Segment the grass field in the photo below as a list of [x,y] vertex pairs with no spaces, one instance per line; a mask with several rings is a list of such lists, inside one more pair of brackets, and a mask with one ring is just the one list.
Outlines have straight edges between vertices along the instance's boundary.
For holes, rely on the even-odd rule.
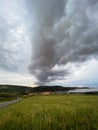
[[36,96],[25,98],[21,101],[17,103],[2,109],[0,109],[0,130],[98,130],[98,96],[94,96],[76,95],[52,95],[48,96]]

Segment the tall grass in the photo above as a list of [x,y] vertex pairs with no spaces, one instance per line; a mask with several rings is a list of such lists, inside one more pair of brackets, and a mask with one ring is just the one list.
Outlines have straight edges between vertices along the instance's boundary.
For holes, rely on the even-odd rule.
[[0,110],[0,130],[98,130],[98,96],[92,96],[74,95],[53,95],[49,96],[36,96],[25,98],[22,101],[15,104],[7,107]]

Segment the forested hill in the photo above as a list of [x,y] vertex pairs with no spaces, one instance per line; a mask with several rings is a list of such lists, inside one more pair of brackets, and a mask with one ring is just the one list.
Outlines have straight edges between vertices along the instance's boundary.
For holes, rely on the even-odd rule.
[[[34,92],[43,92],[48,91],[52,92],[63,91],[67,91],[77,89],[81,89],[78,87],[70,87],[56,86],[38,86],[40,87],[36,87],[31,90]],[[84,88],[83,86],[82,90]],[[84,87],[87,88],[89,87]]]
[[[50,92],[65,91],[77,89],[81,89],[79,87],[69,87],[55,86],[43,86],[33,87],[35,88],[31,87],[22,86],[10,85],[0,85],[0,94],[2,92],[6,92],[19,94],[22,95],[30,93],[40,92],[44,92],[49,91]],[[89,88],[87,87],[83,87],[82,89],[85,88]]]
[[29,92],[33,90],[31,89],[33,88],[24,86],[10,85],[0,85],[0,94],[1,92],[8,93],[13,93],[17,94],[22,95],[29,93]]

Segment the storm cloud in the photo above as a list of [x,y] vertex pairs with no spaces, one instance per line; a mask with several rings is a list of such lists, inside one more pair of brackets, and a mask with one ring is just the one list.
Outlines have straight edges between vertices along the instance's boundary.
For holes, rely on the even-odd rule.
[[41,84],[48,83],[52,81],[66,79],[69,74],[70,76],[73,72],[73,66],[78,65],[82,65],[86,61],[92,58],[98,58],[98,0],[81,0],[83,1],[77,0],[10,0],[10,2],[7,0],[1,0],[0,7],[0,68],[13,72],[24,72],[29,71],[37,80],[37,84]]
[[31,74],[35,75],[39,82],[49,82],[53,80],[59,79],[63,79],[65,75],[66,76],[71,73],[71,68],[62,67],[62,69],[61,70],[55,69],[55,72],[53,68],[55,68],[57,65],[59,69],[59,67],[68,65],[70,63],[79,64],[84,62],[92,57],[97,58],[98,52],[98,1],[96,0],[81,0],[83,1],[75,0],[44,0],[40,1],[36,0],[30,0],[32,1],[28,1],[28,4],[30,12],[35,21],[34,27],[33,29],[35,30],[34,37],[32,41],[32,61],[30,66],[29,69]]

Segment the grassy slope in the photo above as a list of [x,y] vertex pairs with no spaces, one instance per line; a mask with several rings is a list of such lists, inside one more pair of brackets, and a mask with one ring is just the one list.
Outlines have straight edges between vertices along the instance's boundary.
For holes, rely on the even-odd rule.
[[98,130],[98,96],[93,96],[73,95],[61,95],[55,96],[57,95],[53,95],[49,96],[35,96],[23,99],[21,102],[15,104],[0,110],[0,130]]
[[0,93],[4,92],[5,93],[12,93],[20,95],[26,94],[28,92],[32,90],[32,88],[30,87],[21,86],[11,85],[0,85]]

